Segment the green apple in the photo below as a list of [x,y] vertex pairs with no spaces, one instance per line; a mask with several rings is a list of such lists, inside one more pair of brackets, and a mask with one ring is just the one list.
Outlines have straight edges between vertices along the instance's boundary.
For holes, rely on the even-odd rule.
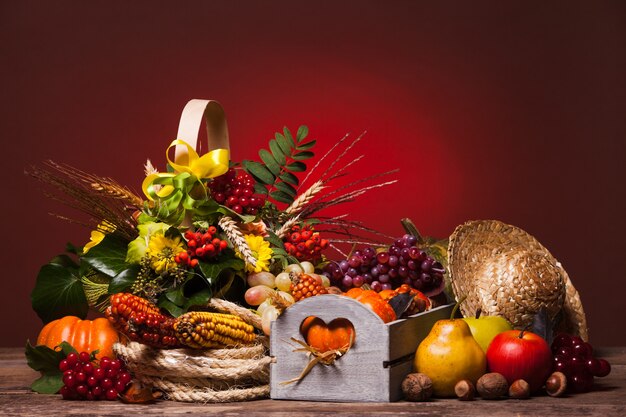
[[480,316],[480,310],[476,317],[468,317],[463,319],[469,326],[473,336],[485,353],[489,345],[494,337],[498,334],[505,331],[514,329],[509,321],[502,317],[498,316]]

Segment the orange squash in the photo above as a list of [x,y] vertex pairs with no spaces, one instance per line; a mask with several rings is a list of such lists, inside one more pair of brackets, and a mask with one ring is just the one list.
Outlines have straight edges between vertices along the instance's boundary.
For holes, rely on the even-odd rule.
[[37,345],[44,345],[53,349],[63,341],[65,341],[70,344],[79,352],[85,351],[90,353],[95,350],[100,350],[95,358],[99,359],[104,356],[110,357],[114,357],[112,347],[119,339],[118,333],[106,318],[98,318],[94,320],[82,320],[74,316],[67,316],[53,321],[45,325],[41,331],[37,339]]
[[393,309],[376,291],[370,290],[363,290],[362,288],[354,287],[344,294],[345,295],[358,301],[366,305],[386,323],[396,320],[396,315]]
[[300,329],[301,333],[304,337],[308,345],[316,349],[318,352],[323,353],[332,350],[337,350],[345,352],[354,343],[355,333],[352,323],[348,320],[343,318],[338,318],[331,321],[328,325],[320,318],[313,316],[309,316],[303,322]]

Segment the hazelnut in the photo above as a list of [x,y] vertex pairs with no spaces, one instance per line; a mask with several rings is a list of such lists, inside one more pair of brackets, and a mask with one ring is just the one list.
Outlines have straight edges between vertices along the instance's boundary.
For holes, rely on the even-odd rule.
[[530,389],[529,385],[526,381],[522,379],[518,379],[511,384],[508,391],[509,397],[516,399],[528,399],[530,396]]
[[567,379],[565,375],[561,372],[553,372],[547,380],[545,385],[546,391],[550,396],[555,397],[563,396],[567,388]]
[[481,398],[491,400],[500,398],[506,395],[508,392],[509,385],[505,377],[499,373],[488,373],[480,377],[476,385],[477,390]]
[[420,373],[411,373],[406,376],[401,385],[402,391],[407,401],[427,401],[432,395],[432,381],[427,375]]
[[474,399],[475,393],[475,385],[470,381],[465,379],[458,382],[454,387],[455,393],[460,400],[465,401],[470,401]]

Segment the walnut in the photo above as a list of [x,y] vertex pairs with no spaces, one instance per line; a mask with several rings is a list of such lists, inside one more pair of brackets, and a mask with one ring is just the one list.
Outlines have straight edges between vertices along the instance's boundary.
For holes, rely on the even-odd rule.
[[484,374],[478,381],[476,387],[479,394],[483,399],[498,399],[508,394],[509,385],[505,377],[501,374],[495,372]]
[[432,395],[432,381],[427,375],[420,373],[411,373],[406,376],[401,385],[402,391],[407,401],[427,401]]

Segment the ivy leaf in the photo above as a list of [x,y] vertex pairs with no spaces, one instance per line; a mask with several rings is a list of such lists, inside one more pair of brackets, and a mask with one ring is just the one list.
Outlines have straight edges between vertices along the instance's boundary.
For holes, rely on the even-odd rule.
[[275,136],[275,139],[281,149],[285,155],[290,155],[292,150],[292,146],[289,140],[287,139],[281,134],[277,132]]
[[74,268],[78,269],[79,265],[75,262],[68,256],[63,254],[55,257],[48,263],[68,268]]
[[291,171],[296,172],[302,172],[306,170],[306,164],[305,164],[301,162],[293,162],[293,163],[286,165],[286,168]]
[[124,270],[128,268],[126,261],[128,243],[110,234],[105,236],[103,240],[96,246],[90,249],[88,253],[84,255],[82,259],[93,268],[101,273],[110,277],[114,277]]
[[296,135],[298,142],[300,142],[307,137],[308,133],[308,127],[304,125],[303,125],[299,127]]
[[63,374],[58,368],[59,362],[65,358],[69,352],[77,352],[69,343],[63,342],[59,345],[62,349],[56,350],[43,345],[33,346],[27,341],[25,352],[28,366],[37,371],[41,372],[43,375],[32,383],[31,388],[33,391],[44,394],[54,394],[58,392],[64,384],[62,380]]
[[275,184],[275,187],[279,190],[289,195],[294,198],[296,197],[297,191],[292,186],[287,183],[283,182],[279,182]]
[[283,172],[279,177],[281,180],[287,183],[294,185],[298,185],[299,183],[299,179],[293,174],[289,172]]
[[275,176],[279,175],[281,169],[279,164],[274,158],[270,152],[262,148],[259,152],[259,156],[266,166],[272,173]]
[[167,299],[168,298],[161,297],[158,301],[157,303],[158,307],[163,309],[170,313],[172,316],[176,318],[185,313],[184,309]]
[[286,139],[295,147],[296,145],[296,143],[290,131],[287,127],[284,127],[283,132]]
[[299,144],[296,149],[299,150],[306,150],[311,148],[316,144],[316,140],[313,140],[308,142]]
[[302,151],[292,156],[293,159],[296,160],[304,160],[312,158],[314,156],[313,152],[307,151]]
[[293,201],[293,197],[281,191],[275,191],[270,193],[270,195],[274,200],[288,204],[291,204]]
[[42,267],[38,274],[35,286],[31,294],[31,299],[32,307],[40,318],[46,323],[61,317],[68,315],[74,315],[83,319],[87,316],[88,305],[81,281],[78,267],[67,267],[57,264],[47,264]]
[[263,165],[257,162],[253,161],[244,160],[242,163],[243,168],[257,180],[264,184],[272,184],[275,178],[273,174]]
[[289,153],[285,154],[280,147],[277,141],[275,140],[270,140],[269,145],[271,151],[274,158],[278,164],[282,166],[286,164],[286,155],[289,155]]
[[236,270],[242,270],[245,265],[244,261],[238,258],[226,258],[218,262],[212,262],[200,261],[198,264],[201,270],[209,285],[213,285],[218,278],[221,272],[228,268]]
[[131,287],[136,280],[139,273],[141,267],[137,264],[133,264],[128,268],[124,270],[118,274],[110,281],[108,289],[108,293],[111,294],[122,292],[126,290]]

